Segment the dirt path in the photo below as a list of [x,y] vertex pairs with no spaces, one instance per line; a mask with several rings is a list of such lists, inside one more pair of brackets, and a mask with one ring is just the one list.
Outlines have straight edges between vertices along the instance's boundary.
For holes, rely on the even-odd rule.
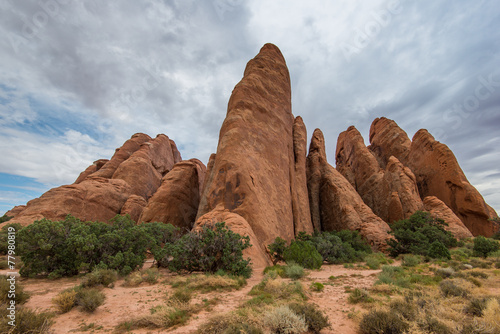
[[[53,334],[74,333],[111,333],[116,325],[137,316],[148,314],[151,307],[165,303],[167,293],[172,289],[162,278],[159,283],[152,285],[144,283],[137,287],[122,287],[123,280],[119,280],[112,289],[103,289],[106,296],[106,303],[91,314],[81,312],[76,308],[65,314],[58,314],[54,319],[55,323],[52,327]],[[348,294],[345,288],[368,288],[372,286],[380,270],[350,269],[345,268],[341,265],[325,265],[318,271],[310,271],[308,276],[301,280],[305,287],[314,281],[325,285],[323,292],[311,292],[309,302],[317,304],[328,317],[332,325],[332,329],[324,329],[321,334],[334,333],[356,334],[356,323],[351,319],[360,309],[348,303]],[[240,290],[228,292],[213,292],[205,294],[198,293],[194,297],[193,302],[200,302],[204,299],[218,298],[218,302],[209,312],[205,310],[195,315],[182,327],[161,330],[147,329],[134,330],[130,333],[142,334],[151,333],[165,333],[186,334],[195,332],[199,325],[206,321],[212,314],[228,312],[237,308],[242,303],[251,298],[248,294],[252,287],[260,282],[263,277],[262,270],[255,270],[247,285]],[[27,303],[27,307],[44,311],[56,311],[51,302],[53,297],[63,290],[79,284],[78,278],[64,278],[55,281],[46,279],[20,279],[26,290],[31,293],[31,297]],[[165,271],[161,271],[162,276],[171,276]],[[334,280],[328,278],[335,275]]]

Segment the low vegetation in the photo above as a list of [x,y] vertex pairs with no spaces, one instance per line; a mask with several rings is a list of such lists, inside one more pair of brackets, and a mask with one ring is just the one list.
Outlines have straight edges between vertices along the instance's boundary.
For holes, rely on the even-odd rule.
[[433,258],[450,258],[448,248],[457,247],[457,241],[452,234],[443,228],[448,225],[442,220],[433,218],[428,212],[418,211],[408,219],[398,221],[391,224],[391,232],[394,236],[394,239],[389,239],[387,242],[390,248],[390,254],[395,257],[401,254],[414,254],[426,256]]
[[[35,277],[39,275],[46,275],[50,278],[76,275],[82,272],[91,272],[95,270],[113,270],[124,276],[142,267],[145,261],[147,251],[152,253],[157,264],[176,272],[187,272],[200,271],[214,273],[221,270],[233,275],[249,277],[251,273],[250,259],[243,259],[243,250],[251,246],[248,238],[232,232],[222,223],[217,223],[212,226],[205,226],[197,231],[192,231],[181,236],[179,228],[163,223],[151,223],[138,225],[127,215],[118,215],[107,223],[83,221],[69,215],[63,221],[54,221],[43,219],[23,228],[16,226],[18,250],[23,264],[19,272],[22,276]],[[5,253],[7,245],[7,225],[0,232],[0,251]]]

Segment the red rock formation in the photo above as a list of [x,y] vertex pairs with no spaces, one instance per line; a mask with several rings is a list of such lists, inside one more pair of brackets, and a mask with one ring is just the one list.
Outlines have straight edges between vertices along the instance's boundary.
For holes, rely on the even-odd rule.
[[[289,74],[284,58],[277,47],[267,43],[257,56],[248,63],[243,78],[234,89],[228,104],[228,111],[220,132],[217,154],[209,164],[206,183],[199,209],[197,223],[200,224],[207,217],[213,220],[223,220],[226,212],[238,215],[238,224],[253,232],[261,251],[278,236],[288,240],[293,239],[296,228],[293,221],[298,223],[297,229],[306,229],[307,219],[302,218],[306,210],[305,201],[301,198],[304,188],[300,178],[300,167],[295,165],[295,152],[299,161],[302,153],[300,143],[304,134],[300,120],[296,120],[296,146],[294,152],[294,118],[291,112],[291,94]],[[293,192],[297,189],[299,193],[294,197]],[[295,211],[299,217],[294,219]],[[294,210],[293,203],[297,203]]]
[[360,195],[365,203],[372,209],[374,213],[388,223],[408,218],[417,210],[422,210],[423,205],[418,192],[415,177],[409,168],[405,167],[396,157],[390,156],[384,163],[385,169],[381,168],[374,154],[365,146],[363,138],[357,129],[353,125],[339,135],[336,152],[336,168],[353,186]]
[[430,212],[433,217],[442,219],[449,225],[445,229],[450,232],[458,239],[462,239],[469,238],[473,236],[472,234],[458,217],[454,214],[452,210],[446,206],[446,204],[434,196],[428,196],[424,198],[423,204],[424,202],[425,211]]
[[421,129],[413,137],[410,151],[407,160],[407,164],[412,170],[416,177],[421,197],[431,196],[435,196],[445,203],[460,218],[464,224],[475,236],[480,235],[491,236],[496,230],[495,224],[488,220],[491,216],[490,209],[479,192],[469,183],[451,150],[444,144],[437,141],[426,130]]
[[295,232],[296,236],[300,232],[304,232],[311,234],[314,232],[311,220],[311,217],[309,205],[307,185],[306,165],[307,147],[307,133],[306,128],[301,117],[297,116],[294,121],[293,130],[294,163],[294,177],[291,178],[292,184],[292,206]]
[[124,180],[119,180],[100,178],[95,178],[91,180],[85,180],[78,184],[67,185],[52,189],[43,194],[40,198],[35,199],[28,202],[25,209],[18,214],[10,221],[14,223],[19,223],[24,226],[33,223],[33,221],[45,218],[56,220],[61,220],[65,218],[67,214],[71,214],[83,220],[91,220],[106,221],[118,214],[130,195],[130,187]]
[[404,164],[406,163],[410,148],[411,142],[407,134],[392,120],[383,117],[381,118],[376,118],[372,123],[370,129],[370,136],[369,134],[370,144],[369,149],[373,152],[379,163],[382,168],[385,168],[391,156],[395,157]]
[[200,200],[200,195],[204,180],[206,169],[203,163],[195,158],[177,163],[169,173],[163,178],[161,186],[150,199],[139,220],[142,222],[160,222],[169,223],[185,230],[189,230],[193,227],[196,217]]
[[147,204],[146,200],[141,196],[135,195],[131,195],[127,200],[121,209],[120,214],[124,215],[128,214],[131,218],[133,220],[139,223],[139,219],[143,211]]
[[5,216],[10,217],[15,217],[26,208],[26,205],[18,205],[13,208],[5,213]]
[[386,166],[391,156],[398,158],[405,166],[410,168],[416,178],[420,197],[435,196],[445,203],[474,235],[482,235],[491,236],[495,231],[496,225],[487,219],[498,215],[488,206],[481,195],[468,181],[458,163],[453,153],[447,146],[437,141],[425,130],[419,130],[411,141],[403,130],[392,120],[382,117],[374,120],[370,129],[370,144],[369,148],[374,154],[382,167]]
[[324,138],[322,132],[317,128],[313,134],[307,159],[308,184],[312,218],[314,226],[326,231],[347,229],[359,231],[362,236],[367,240],[374,249],[384,249],[386,245],[385,241],[390,237],[389,233],[390,227],[384,221],[374,214],[370,208],[366,205],[349,181],[340,174],[333,166],[329,165],[326,158]]
[[166,135],[160,134],[153,140],[143,143],[140,148],[118,166],[112,177],[114,179],[121,179],[127,182],[132,187],[132,193],[143,197],[147,200],[151,197],[161,184],[161,179],[167,172],[171,170],[175,162],[175,160],[169,138]]
[[80,183],[84,180],[90,175],[101,169],[109,160],[107,159],[100,159],[96,161],[91,165],[83,172],[82,172],[74,183],[76,184]]
[[150,138],[147,134],[139,133],[135,134],[128,140],[118,149],[116,151],[112,158],[101,168],[91,175],[94,177],[111,178],[120,164],[128,159],[133,153],[139,149],[142,144],[151,140],[151,136]]
[[[145,134],[135,134],[118,149],[109,161],[99,160],[82,173],[74,184],[51,189],[40,197],[31,201],[21,210],[17,210],[16,215],[11,221],[26,225],[44,217],[49,219],[56,220],[64,219],[67,214],[71,214],[83,220],[93,220],[106,221],[120,213],[128,213],[136,220],[141,213],[146,199],[154,193],[160,184],[162,176],[171,169],[174,163],[180,156],[172,141],[166,135],[159,135],[153,140]],[[142,197],[142,201],[132,195],[138,195]]]

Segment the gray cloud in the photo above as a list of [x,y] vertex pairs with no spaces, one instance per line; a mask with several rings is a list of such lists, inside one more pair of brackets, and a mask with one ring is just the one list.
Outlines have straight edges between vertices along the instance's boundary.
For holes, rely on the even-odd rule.
[[[426,128],[440,140],[452,148],[471,182],[484,190],[488,201],[500,209],[500,199],[493,176],[498,174],[500,86],[500,75],[493,77],[493,86],[479,89],[482,97],[472,111],[457,111],[454,106],[474,102],[478,86],[500,67],[500,9],[494,1],[450,1],[419,2],[384,0],[367,2],[353,1],[324,2],[215,0],[211,1],[84,1],[30,0],[0,2],[0,82],[0,126],[3,138],[10,144],[1,146],[3,155],[13,155],[0,165],[0,172],[31,176],[46,183],[71,182],[84,167],[96,159],[106,157],[135,132],[164,133],[176,141],[184,158],[197,157],[206,163],[210,153],[216,150],[219,129],[225,116],[227,103],[233,87],[241,78],[246,62],[255,55],[264,43],[272,42],[279,46],[287,60],[292,80],[293,113],[303,117],[310,133],[318,126],[325,134],[329,159],[333,163],[337,135],[354,124],[367,139],[370,122],[376,117],[385,116],[394,119],[411,137],[419,128]],[[63,178],[53,175],[53,165],[66,166]],[[66,163],[68,154],[80,164]],[[352,46],[354,51],[346,57],[346,46]],[[16,158],[16,150],[26,153]]]

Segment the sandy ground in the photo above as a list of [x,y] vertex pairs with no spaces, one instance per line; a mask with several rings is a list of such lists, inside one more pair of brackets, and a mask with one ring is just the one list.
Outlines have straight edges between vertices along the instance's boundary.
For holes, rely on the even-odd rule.
[[[151,307],[164,303],[171,288],[165,281],[164,277],[172,275],[165,270],[161,270],[162,277],[157,284],[151,285],[144,283],[137,287],[122,287],[123,280],[116,281],[114,288],[107,288],[102,291],[106,294],[106,302],[92,314],[82,312],[76,308],[65,314],[57,314],[54,319],[54,323],[51,329],[54,334],[73,333],[111,333],[119,323],[140,315],[148,314]],[[326,286],[322,292],[311,292],[309,302],[317,304],[328,317],[332,327],[324,330],[320,333],[339,333],[352,334],[356,333],[356,324],[352,318],[354,314],[359,314],[360,308],[348,303],[346,288],[368,288],[372,286],[380,270],[371,270],[356,268],[345,268],[341,265],[325,265],[319,270],[310,272],[305,278],[301,279],[304,286],[308,286],[313,282],[321,282]],[[203,299],[217,298],[218,302],[209,313],[205,310],[195,315],[182,327],[158,330],[150,329],[134,330],[130,333],[142,334],[151,333],[168,333],[185,334],[195,332],[199,325],[206,321],[212,314],[228,312],[235,309],[242,303],[251,298],[248,294],[252,287],[260,282],[263,277],[262,270],[256,269],[245,287],[240,290],[228,292],[213,292],[205,294],[198,293],[194,298],[193,302],[199,302]],[[27,291],[32,295],[25,306],[42,311],[56,311],[50,300],[61,291],[79,284],[79,280],[75,278],[65,278],[57,280],[37,279],[19,279]],[[330,280],[329,276],[336,276],[335,280]]]

